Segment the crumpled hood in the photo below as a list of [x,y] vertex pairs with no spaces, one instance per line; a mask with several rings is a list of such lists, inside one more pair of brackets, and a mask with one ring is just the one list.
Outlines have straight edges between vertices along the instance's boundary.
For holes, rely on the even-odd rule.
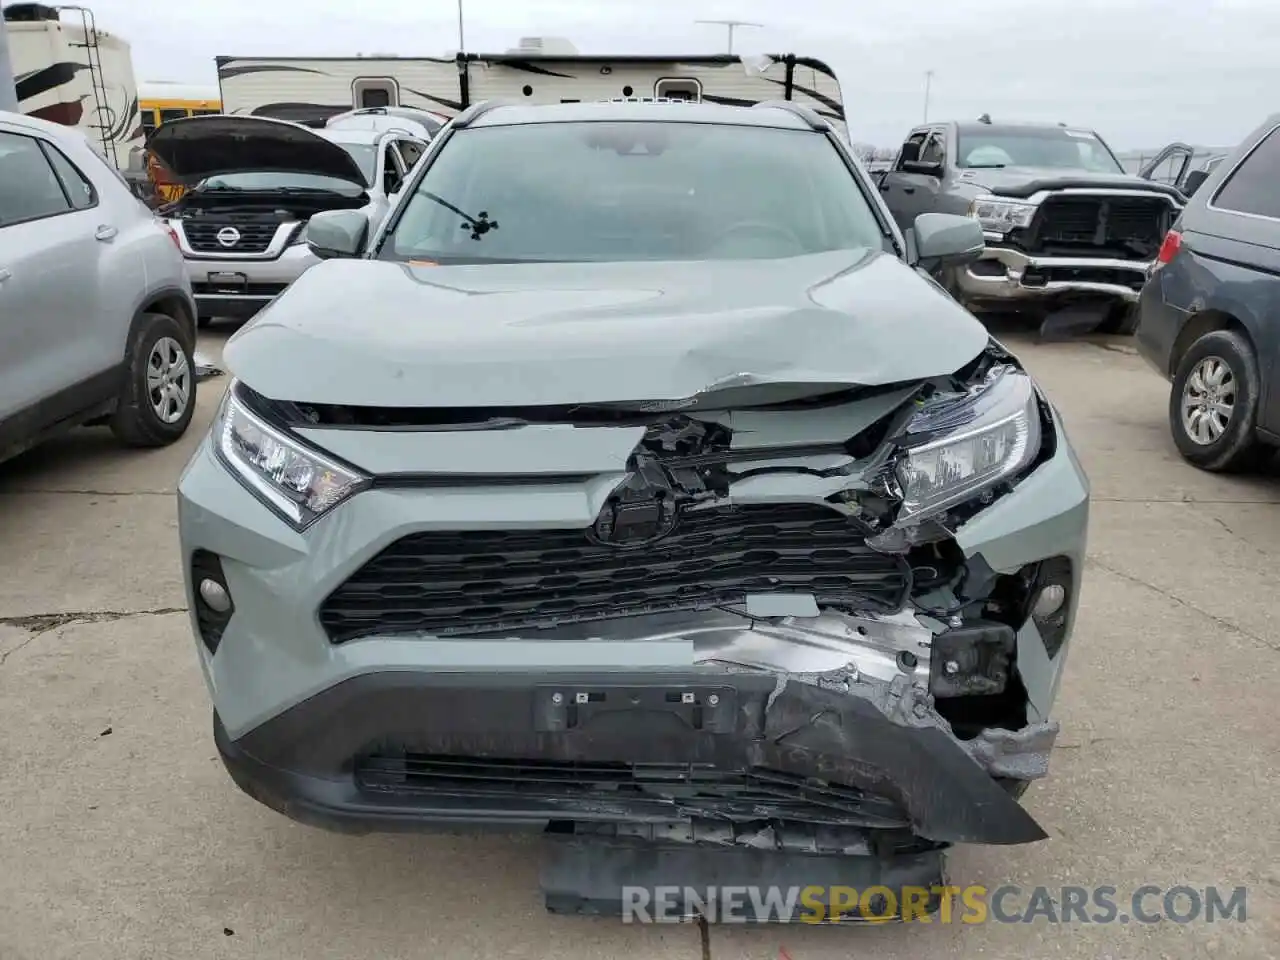
[[977,168],[964,171],[964,182],[983,187],[995,194],[1014,197],[1027,197],[1041,190],[1050,190],[1071,187],[1109,189],[1134,189],[1167,195],[1179,201],[1181,196],[1175,188],[1130,174],[1095,173],[1048,167],[1013,166],[994,169]]
[[267,398],[304,402],[394,407],[499,407],[684,399],[719,389],[783,382],[838,387],[903,382],[952,373],[977,355],[989,341],[984,327],[947,295],[892,255],[868,251],[843,251],[782,260],[426,266],[363,260],[330,260],[313,267],[226,344],[223,359],[232,373]]
[[171,120],[161,125],[147,142],[147,147],[180,183],[192,184],[211,176],[248,172],[277,172],[321,175],[345,180],[363,188],[368,185],[355,159],[339,145],[298,124],[270,118],[235,115],[211,115]]

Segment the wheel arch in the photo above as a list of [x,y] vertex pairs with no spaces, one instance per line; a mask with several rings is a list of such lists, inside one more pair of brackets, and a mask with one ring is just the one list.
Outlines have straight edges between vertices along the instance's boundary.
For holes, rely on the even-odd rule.
[[188,338],[187,347],[193,351],[196,343],[196,310],[190,294],[178,286],[160,288],[150,292],[144,297],[135,311],[131,322],[125,347],[126,359],[144,318],[148,314],[162,314],[170,317],[178,322]]
[[1174,376],[1182,359],[1193,344],[1203,336],[1212,332],[1226,330],[1239,333],[1246,341],[1253,352],[1256,360],[1260,366],[1262,359],[1259,354],[1258,345],[1248,328],[1237,316],[1227,311],[1216,309],[1206,309],[1195,313],[1187,321],[1179,332],[1170,353],[1167,373],[1170,378]]

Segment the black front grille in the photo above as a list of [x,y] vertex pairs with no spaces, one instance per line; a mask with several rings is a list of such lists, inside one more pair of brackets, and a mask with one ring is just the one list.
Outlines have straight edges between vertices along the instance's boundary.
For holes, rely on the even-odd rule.
[[493,759],[416,754],[383,753],[355,759],[355,783],[365,791],[408,798],[417,795],[439,798],[450,795],[489,800],[518,798],[527,806],[545,806],[565,817],[575,803],[609,803],[632,816],[677,818],[702,815],[738,820],[777,820],[884,828],[904,827],[907,822],[901,808],[893,801],[857,789],[764,769],[722,770],[708,764],[644,764]]
[[906,561],[867,548],[862,530],[833,509],[817,505],[784,504],[721,507],[684,513],[672,534],[646,547],[621,549],[591,542],[586,530],[440,531],[410,534],[383,550],[325,599],[319,618],[334,643],[378,633],[422,632],[444,636],[714,607],[742,601],[750,593],[784,591],[810,593],[822,604],[900,608],[910,585]]
[[1102,256],[1120,259],[1149,259],[1155,255],[1171,222],[1170,206],[1160,197],[1062,195],[1050,197],[1044,201],[1029,230],[1026,244],[1032,252],[1062,255]]
[[[253,221],[206,220],[184,220],[183,227],[188,245],[193,251],[230,254],[262,254],[268,249],[280,224],[275,220]],[[239,232],[239,238],[234,244],[225,245],[217,239],[219,232],[230,228]]]

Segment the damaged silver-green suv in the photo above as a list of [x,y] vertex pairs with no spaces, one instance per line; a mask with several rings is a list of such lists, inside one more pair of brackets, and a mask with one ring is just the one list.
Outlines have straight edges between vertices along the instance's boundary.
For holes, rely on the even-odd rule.
[[624,885],[726,876],[768,859],[768,876],[812,885],[817,862],[854,886],[940,883],[942,851],[952,842],[1018,844],[1045,836],[1016,797],[1045,771],[1058,726],[1051,718],[1078,602],[1089,487],[1053,409],[1022,366],[928,276],[978,255],[984,242],[977,220],[927,213],[900,234],[865,173],[823,118],[785,102],[748,108],[689,103],[617,103],[471,107],[441,133],[376,233],[355,210],[315,215],[307,240],[324,259],[226,344],[231,380],[220,414],[179,485],[181,537],[196,645],[214,703],[215,739],[233,779],[253,797],[299,821],[356,832],[473,823],[541,829],[555,842],[542,882],[554,909],[608,909]]

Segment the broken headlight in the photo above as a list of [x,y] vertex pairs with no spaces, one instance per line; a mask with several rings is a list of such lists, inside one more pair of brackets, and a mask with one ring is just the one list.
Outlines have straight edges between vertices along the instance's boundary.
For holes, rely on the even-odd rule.
[[250,410],[237,395],[234,382],[227,392],[213,430],[214,449],[224,465],[262,501],[298,529],[304,529],[318,517],[363,487],[368,479],[351,467],[340,463],[304,445],[283,431],[272,426]]
[[1005,234],[1013,229],[1028,227],[1037,209],[1037,205],[1021,201],[994,197],[979,197],[971,203],[968,214],[979,221],[984,230]]
[[925,401],[909,422],[898,442],[901,452],[895,471],[902,499],[897,521],[924,519],[970,499],[1027,467],[1040,452],[1041,426],[1036,390],[1029,376],[1009,365],[998,365],[965,393],[946,394]]

